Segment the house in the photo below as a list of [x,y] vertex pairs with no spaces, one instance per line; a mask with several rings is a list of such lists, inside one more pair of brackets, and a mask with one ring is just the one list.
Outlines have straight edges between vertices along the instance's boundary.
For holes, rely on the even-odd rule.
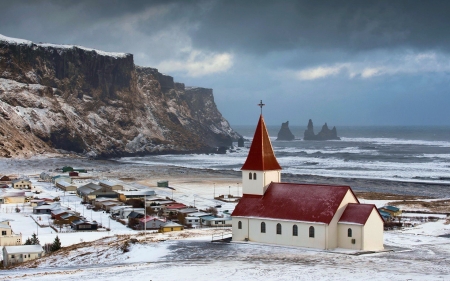
[[163,233],[165,232],[178,231],[182,231],[184,228],[185,227],[177,223],[170,221],[161,226],[159,231]]
[[0,223],[0,234],[1,232],[0,239],[0,246],[10,246],[21,245],[22,243],[22,235],[20,234],[14,234],[8,222],[8,224],[4,224]]
[[220,217],[208,216],[204,216],[199,219],[201,219],[201,223],[202,225],[215,227],[222,226],[230,226],[232,225],[232,221],[231,217]]
[[31,207],[36,207],[43,204],[45,201],[42,199],[32,199],[28,202],[30,202]]
[[51,176],[47,173],[46,172],[42,172],[39,176],[40,179],[44,181],[49,181],[51,180]]
[[120,214],[120,210],[127,208],[132,208],[132,206],[128,205],[123,205],[119,206],[115,206],[109,208],[111,209],[109,210],[111,215],[114,216],[119,216]]
[[161,180],[163,181],[158,181],[157,183],[157,187],[169,187],[169,182],[166,180]]
[[5,175],[6,176],[2,176],[0,179],[0,182],[10,182],[11,181],[10,177],[9,177]]
[[25,203],[26,199],[26,196],[24,191],[16,190],[6,190],[2,189],[1,191],[0,189],[0,203],[3,204],[21,204]]
[[17,189],[31,189],[32,185],[30,180],[28,179],[18,179],[11,181],[12,188]]
[[78,177],[79,175],[79,173],[74,171],[70,172],[69,171],[69,176],[72,177]]
[[33,207],[33,213],[36,214],[51,214],[52,211],[55,210],[61,209],[61,207],[60,203],[54,203],[50,204],[44,204],[39,206]]
[[186,215],[190,215],[189,214],[198,212],[198,209],[196,208],[182,208],[184,209],[180,209],[179,208],[178,213],[180,213],[186,216]]
[[393,217],[401,216],[402,215],[402,211],[398,208],[393,206],[385,206],[380,208],[380,210],[381,210],[388,213]]
[[84,185],[77,188],[77,194],[86,202],[90,202],[94,201],[97,197],[117,198],[118,196],[117,192],[108,190],[108,188],[107,188],[93,183],[89,183],[89,184]]
[[144,198],[148,196],[148,197],[155,196],[155,191],[151,190],[144,190],[132,191],[128,191],[118,190],[119,198],[120,201],[125,202],[130,199],[146,199]]
[[349,186],[339,186],[320,184],[281,183],[281,168],[275,156],[263,117],[261,114],[247,158],[241,169],[243,194],[231,215],[232,219],[232,241],[243,241],[324,249],[344,248],[357,250],[376,251],[383,249],[383,228],[384,222],[375,205],[371,204],[361,204]]
[[75,221],[81,220],[81,217],[77,214],[73,212],[67,212],[67,213],[60,215],[59,218],[55,219],[55,223],[62,224],[70,224]]
[[159,218],[150,216],[147,216],[147,217],[139,219],[139,229],[160,229],[166,222],[166,220],[164,219]]
[[378,210],[380,214],[383,218],[386,221],[390,221],[392,218],[390,213],[382,210],[383,209],[378,209]]
[[90,222],[83,220],[76,220],[71,223],[71,228],[75,230],[96,230],[98,229],[98,225],[97,222],[93,221],[94,222]]
[[61,216],[63,216],[67,214],[76,215],[77,215],[78,217],[79,213],[73,211],[65,208],[63,208],[59,209],[51,210],[51,218],[56,220],[61,219]]
[[118,184],[115,182],[103,180],[101,181],[99,181],[99,185],[107,188],[112,191],[113,190],[124,190],[123,185]]
[[71,183],[61,180],[56,182],[56,187],[57,187],[64,191],[77,191],[77,186]]
[[70,183],[72,183],[72,178],[70,176],[64,175],[56,175],[58,176],[53,176],[51,179],[52,183],[56,184],[57,182],[64,181]]
[[188,216],[186,217],[185,218],[185,224],[188,225],[193,225],[191,226],[200,225],[201,223],[201,219],[198,217],[192,217]]
[[20,263],[35,259],[40,258],[45,254],[43,249],[41,245],[23,245],[19,246],[3,246],[3,266],[5,267],[19,263]]
[[134,211],[135,212],[141,213],[143,216],[145,212],[145,209],[143,208],[139,208],[127,207],[129,208],[124,208],[119,210],[118,218],[119,217],[121,219],[127,219],[130,214],[130,213]]

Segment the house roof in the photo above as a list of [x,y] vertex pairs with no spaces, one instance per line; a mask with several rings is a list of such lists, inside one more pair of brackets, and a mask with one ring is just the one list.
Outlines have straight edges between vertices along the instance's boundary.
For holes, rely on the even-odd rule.
[[12,254],[29,253],[39,253],[43,252],[43,249],[41,245],[23,245],[19,246],[5,246],[4,248],[8,254]]
[[59,181],[55,184],[65,187],[75,186],[75,187],[77,186],[71,183],[69,183],[65,181]]
[[128,216],[128,218],[141,218],[145,215],[139,212],[133,211],[132,211]]
[[101,184],[105,185],[109,187],[116,186],[122,186],[122,185],[117,183],[113,181],[112,181],[103,180],[99,181],[100,186]]
[[[354,223],[364,225],[366,224],[367,220],[372,212],[374,208],[379,215],[377,208],[374,204],[365,204],[349,203],[343,213],[339,221],[339,222],[348,223]],[[380,218],[382,219],[381,216],[380,214]]]
[[29,179],[14,179],[16,180],[12,180],[11,183],[14,184],[18,182],[22,182],[22,181],[26,182],[30,182],[31,183]]
[[339,186],[308,184],[280,183],[271,182],[268,187],[264,195],[254,195],[244,194],[235,208],[231,216],[236,217],[249,217],[290,220],[310,222],[316,222],[329,224],[334,216],[345,195],[350,191],[358,203],[358,200],[349,186]]
[[139,221],[143,222],[146,221],[144,222],[153,221],[151,220],[155,221],[158,220],[162,222],[166,222],[165,221],[164,219],[161,219],[157,217],[147,216],[147,217],[139,219]]
[[277,160],[273,151],[268,132],[262,115],[260,115],[260,118],[256,128],[255,132],[249,152],[246,161],[240,170],[255,170],[259,171],[270,170],[280,170],[282,169]]
[[164,227],[176,227],[181,226],[183,225],[170,221],[168,222],[167,223],[162,226]]
[[392,206],[385,206],[380,209],[384,209],[395,212],[400,211],[400,209],[396,207]]
[[116,192],[124,195],[127,196],[151,196],[155,195],[155,191],[153,190],[147,190],[129,191],[120,191],[120,190]]
[[52,203],[54,204],[47,205],[43,205],[32,208],[35,209],[41,209],[54,210],[62,208],[60,207],[62,206],[58,203]]
[[181,203],[177,203],[175,204],[168,204],[163,206],[166,207],[168,209],[185,209],[186,207],[187,206]]

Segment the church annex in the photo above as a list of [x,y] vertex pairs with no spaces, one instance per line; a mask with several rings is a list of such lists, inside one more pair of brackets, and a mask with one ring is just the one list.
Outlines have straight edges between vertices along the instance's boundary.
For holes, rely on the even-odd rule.
[[262,115],[259,120],[248,156],[242,168],[242,177],[243,195],[232,214],[232,229],[233,241],[246,241],[323,249],[345,248],[358,250],[377,251],[383,249],[383,220],[374,204],[361,204],[349,186],[337,186],[317,184],[298,184],[281,182],[281,167],[276,159]]

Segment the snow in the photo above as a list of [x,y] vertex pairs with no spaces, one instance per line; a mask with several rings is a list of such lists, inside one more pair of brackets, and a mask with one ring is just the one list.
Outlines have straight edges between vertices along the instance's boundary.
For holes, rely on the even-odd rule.
[[108,52],[76,45],[50,44],[52,43],[39,43],[37,44],[32,42],[32,41],[15,38],[8,37],[0,34],[0,42],[5,42],[9,44],[22,45],[28,45],[30,46],[34,44],[39,47],[46,48],[57,49],[58,51],[62,51],[70,49],[80,49],[91,52],[94,52],[101,56],[107,56],[115,58],[125,58],[131,55],[127,53]]

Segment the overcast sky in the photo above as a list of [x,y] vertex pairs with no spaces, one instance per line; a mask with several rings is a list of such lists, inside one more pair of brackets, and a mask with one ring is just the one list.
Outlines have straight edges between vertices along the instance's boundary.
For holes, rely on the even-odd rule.
[[293,125],[306,125],[310,117],[318,127],[325,122],[331,125],[450,125],[450,1],[211,1],[60,1],[12,1],[0,0],[0,34],[40,42],[81,45],[107,51],[133,53],[136,65],[154,67],[189,86],[199,86],[213,89],[216,103],[224,116],[233,125],[251,125],[256,123],[259,116],[258,102],[262,99],[266,105],[263,112],[267,124],[278,125],[288,120]]

